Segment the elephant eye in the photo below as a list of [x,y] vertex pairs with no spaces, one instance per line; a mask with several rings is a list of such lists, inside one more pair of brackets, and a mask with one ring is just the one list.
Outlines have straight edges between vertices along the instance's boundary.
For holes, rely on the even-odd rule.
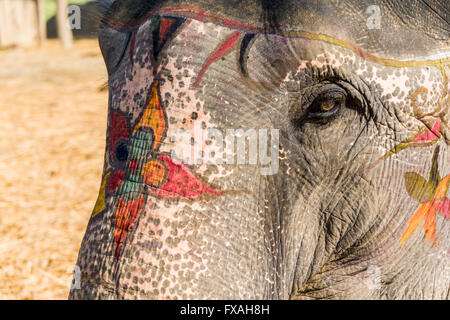
[[315,121],[320,121],[329,120],[333,117],[337,115],[340,110],[345,106],[346,102],[346,94],[345,90],[340,88],[330,90],[326,91],[318,95],[311,104],[308,110],[307,115],[307,120]]
[[338,104],[336,100],[326,100],[321,103],[320,108],[321,111],[326,112],[330,111],[337,107]]

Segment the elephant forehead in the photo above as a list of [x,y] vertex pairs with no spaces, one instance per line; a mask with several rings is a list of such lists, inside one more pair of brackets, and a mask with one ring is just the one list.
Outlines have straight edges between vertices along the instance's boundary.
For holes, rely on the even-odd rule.
[[400,59],[439,54],[444,50],[449,50],[450,46],[448,22],[449,20],[446,0],[436,0],[425,3],[414,0],[397,1],[385,0],[353,0],[339,1],[319,0],[315,1],[299,0],[255,0],[241,1],[219,0],[215,1],[199,0],[184,1],[177,0],[155,1],[139,0],[125,0],[116,2],[105,20],[118,22],[122,26],[135,26],[141,23],[154,13],[168,12],[204,21],[210,21],[242,28],[250,28],[263,30],[267,23],[274,23],[284,31],[304,31],[324,34],[349,41],[368,51],[393,58]]
[[[204,79],[218,83],[226,76],[237,83],[246,77],[251,80],[271,82],[279,85],[287,80],[289,74],[313,68],[341,70],[345,73],[361,77],[378,95],[383,101],[399,105],[403,112],[413,115],[413,103],[422,114],[432,112],[445,99],[447,82],[446,59],[435,57],[404,60],[391,59],[373,54],[364,50],[348,41],[321,34],[303,31],[293,32],[282,36],[275,34],[263,34],[251,29],[237,29],[230,25],[224,26],[216,23],[176,17],[172,11],[170,15],[157,16],[159,25],[157,37],[163,37],[168,28],[181,19],[180,27],[173,31],[164,44],[164,48],[156,58],[155,53],[158,44],[155,40],[155,16],[148,17],[134,32],[133,45],[121,70],[111,77],[112,97],[112,106],[128,113],[131,106],[138,108],[143,106],[155,74],[167,81],[162,81],[163,100],[174,100],[184,118],[189,118],[193,112],[200,111],[204,101],[199,99],[196,90]],[[169,92],[178,92],[178,97],[168,97]],[[196,106],[187,111],[183,106]]]

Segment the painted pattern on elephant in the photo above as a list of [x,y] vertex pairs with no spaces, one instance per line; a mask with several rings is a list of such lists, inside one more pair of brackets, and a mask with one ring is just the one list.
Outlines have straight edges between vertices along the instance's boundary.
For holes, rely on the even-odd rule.
[[[81,247],[78,262],[83,280],[81,290],[71,292],[71,298],[206,298],[281,299],[340,298],[448,298],[449,206],[449,97],[450,53],[445,41],[427,36],[430,30],[418,29],[426,19],[422,17],[413,23],[390,0],[376,0],[379,5],[391,4],[385,15],[392,26],[381,31],[360,31],[365,5],[360,1],[317,1],[317,7],[306,1],[280,1],[290,5],[289,9],[281,7],[281,23],[275,27],[260,22],[260,11],[245,2],[236,2],[238,10],[227,6],[227,1],[194,0],[186,6],[186,1],[168,0],[161,7],[146,0],[121,0],[102,21],[100,44],[109,75],[109,114],[104,173],[98,198]],[[259,132],[279,132],[276,150],[277,170],[265,176],[260,170],[267,163],[259,159],[254,164],[235,161],[240,146],[232,150],[228,161],[228,148],[235,140],[222,139],[229,131],[240,132],[243,152],[250,158],[254,146],[246,143]],[[186,163],[172,152],[180,148],[200,162]],[[198,139],[194,132],[199,129],[219,135]],[[373,280],[371,270],[377,270],[380,286],[366,286]],[[213,154],[227,160],[209,163],[204,159]],[[248,0],[275,10],[266,0]],[[269,147],[272,142],[266,137],[255,145]],[[138,4],[146,10],[133,10]]]
[[[237,68],[242,76],[253,85],[260,85],[250,79],[247,65],[248,55],[254,40],[262,31],[254,26],[224,19],[193,8],[166,8],[160,11],[148,13],[152,32],[153,46],[153,69],[156,78],[158,73],[160,60],[160,54],[166,44],[183,25],[189,23],[188,17],[195,18],[201,21],[210,21],[230,27],[236,27],[243,30],[232,33],[212,51],[195,78],[193,89],[197,89],[204,74],[213,63],[233,50],[237,50]],[[400,61],[380,58],[364,51],[352,43],[324,35],[301,31],[283,33],[282,37],[290,38],[300,37],[316,41],[323,41],[352,51],[364,59],[381,65],[402,68],[421,66],[434,66],[440,70],[443,80],[443,90],[442,95],[434,110],[425,114],[420,112],[416,102],[419,94],[428,94],[428,90],[425,86],[415,90],[411,96],[411,106],[417,119],[424,121],[425,125],[418,132],[401,142],[376,161],[368,165],[367,170],[371,169],[388,158],[405,149],[413,147],[427,147],[436,143],[441,136],[449,145],[450,141],[443,134],[442,124],[448,127],[447,120],[443,118],[448,114],[446,107],[448,100],[448,79],[444,68],[450,66],[450,58],[416,61]],[[170,184],[161,186],[167,167],[178,166],[167,157],[147,163],[142,170],[145,183],[151,186],[154,194],[161,196],[177,196],[195,198],[204,193],[220,195],[220,191],[207,187],[199,182],[194,177],[193,183],[189,183],[176,192]],[[431,219],[437,209],[447,220],[449,214],[448,203],[445,196],[448,189],[448,179],[444,178],[440,187],[440,202],[430,206],[422,204],[411,219],[400,243],[405,242],[423,216],[430,217],[428,225],[435,225],[435,219]],[[140,122],[147,121],[147,125],[153,128],[160,125],[159,132],[155,135],[154,150],[158,150],[166,124],[160,104],[158,83],[157,79],[152,86],[149,104]],[[115,239],[117,249],[136,218],[137,212],[142,210],[143,204],[143,196],[130,202],[130,209],[122,209],[128,205],[123,203],[123,199],[119,202],[116,217],[118,222],[117,229],[126,230],[120,233],[121,240]],[[107,186],[109,191],[113,191],[124,178],[124,171],[117,171],[111,178],[110,184],[116,187]],[[104,210],[104,183],[102,183],[99,201],[94,210],[93,217],[97,214],[100,209]],[[115,130],[122,130],[123,126],[117,123],[115,117],[127,117],[124,115],[112,114],[112,120],[111,127]],[[433,243],[435,239],[435,226],[426,228],[427,239]],[[408,192],[413,183],[422,184],[422,179],[411,180],[411,175],[405,175]],[[133,51],[136,31],[133,31],[130,53],[131,66],[134,67]],[[114,26],[119,26],[122,31],[137,26],[125,26],[113,21],[104,21]],[[156,106],[161,116],[157,119],[153,119],[152,114]],[[154,141],[143,137],[134,139],[145,141]],[[130,167],[137,166],[136,160],[132,160]],[[129,219],[118,218],[123,215],[130,216]],[[132,133],[135,134],[139,127],[139,123]],[[113,150],[116,142],[111,140]],[[141,190],[137,188],[136,194],[141,194]],[[109,178],[109,172],[105,175],[105,180]],[[113,132],[112,136],[121,134]],[[148,181],[154,178],[158,181]],[[122,119],[118,121],[127,122]],[[114,238],[119,238],[119,234]]]

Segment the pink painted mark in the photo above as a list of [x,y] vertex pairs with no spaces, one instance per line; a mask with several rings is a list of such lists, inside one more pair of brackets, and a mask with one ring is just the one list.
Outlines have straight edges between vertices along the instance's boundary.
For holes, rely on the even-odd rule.
[[228,39],[225,42],[205,63],[199,73],[196,79],[194,86],[195,89],[197,89],[202,77],[211,64],[218,60],[219,58],[227,53],[233,48],[237,41],[240,35],[240,32],[236,32]]
[[426,130],[428,131],[419,134],[414,138],[413,142],[429,142],[434,140],[440,136],[440,126],[441,122],[440,118],[437,118],[431,130]]
[[438,203],[436,208],[439,212],[446,220],[450,220],[450,199],[448,198],[445,199],[436,203]]
[[166,181],[158,188],[152,188],[151,191],[154,195],[164,198],[173,198],[182,197],[192,199],[197,199],[199,196],[208,194],[218,196],[220,196],[224,193],[209,186],[204,182],[193,174],[187,167],[182,164],[177,164],[169,157],[160,155],[158,158],[166,163],[167,173]]
[[199,11],[198,14],[197,18],[199,21],[203,21],[204,18],[206,14],[204,11]]
[[138,166],[138,164],[136,160],[137,159],[134,159],[130,161],[129,164],[129,168],[132,170],[137,170]]

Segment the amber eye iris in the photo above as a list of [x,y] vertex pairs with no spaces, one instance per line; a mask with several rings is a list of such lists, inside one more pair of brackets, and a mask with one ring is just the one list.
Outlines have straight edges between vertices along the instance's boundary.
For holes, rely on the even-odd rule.
[[319,121],[321,122],[330,120],[338,114],[341,109],[345,106],[346,102],[346,92],[342,89],[338,88],[338,89],[329,90],[317,96],[311,105],[308,111],[307,115],[307,119],[313,121]]
[[327,112],[332,110],[338,106],[338,105],[337,101],[333,100],[325,100],[327,101],[322,101],[320,105],[320,110],[324,112]]

